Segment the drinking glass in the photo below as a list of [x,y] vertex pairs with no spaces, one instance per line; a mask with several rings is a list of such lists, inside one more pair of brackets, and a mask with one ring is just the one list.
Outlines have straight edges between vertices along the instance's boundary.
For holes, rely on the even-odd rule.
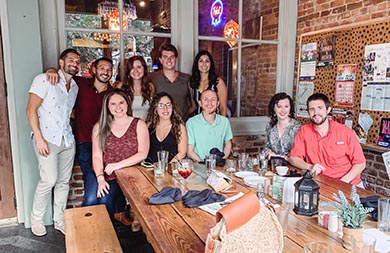
[[249,154],[247,153],[240,153],[239,156],[238,164],[239,168],[240,171],[244,171],[248,170]]
[[161,161],[159,161],[154,164],[154,176],[157,177],[162,177],[164,175],[165,167],[165,162]]
[[164,166],[164,170],[167,171],[168,165],[168,160],[169,162],[168,156],[169,158],[169,152],[165,150],[161,150],[157,152],[158,163],[159,161],[163,162]]
[[211,172],[211,170],[214,170],[216,166],[216,160],[217,156],[215,154],[211,154],[208,156],[206,156],[205,161],[205,162],[206,167],[207,171],[208,176]]
[[383,232],[390,232],[390,198],[382,198],[378,199],[378,229]]
[[372,236],[368,234],[363,234],[363,236],[351,236],[352,253],[374,253],[375,251],[375,245],[376,241],[375,237]]
[[183,159],[179,165],[178,169],[178,173],[180,174],[183,179],[184,184],[185,183],[187,178],[192,174],[193,168],[193,161],[189,159]]
[[235,160],[227,159],[226,162],[226,172],[230,173],[234,173],[236,171],[237,161]]
[[275,212],[279,222],[280,222],[283,232],[283,236],[285,236],[287,235],[288,223],[288,217],[290,209],[288,206],[282,206],[278,208],[277,208]]
[[182,162],[178,161],[180,162],[173,162],[170,164],[171,168],[171,172],[172,176],[176,177],[177,176],[179,175],[178,170],[179,164]]
[[325,243],[321,242],[318,242],[314,241],[316,242],[311,242],[304,245],[304,253],[330,253],[330,246]]
[[260,152],[257,156],[258,157],[259,165],[259,172],[261,176],[264,176],[268,169],[268,160],[266,154],[264,152]]

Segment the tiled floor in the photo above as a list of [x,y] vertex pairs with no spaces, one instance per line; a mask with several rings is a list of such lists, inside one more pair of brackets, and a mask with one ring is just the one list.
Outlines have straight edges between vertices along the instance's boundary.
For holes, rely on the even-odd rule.
[[[4,227],[0,227],[0,253],[30,253],[34,252],[47,253],[65,253],[65,236],[51,226],[47,226],[48,235],[41,237],[37,237],[32,234],[30,229],[26,229],[22,223],[17,225]],[[153,249],[146,239],[145,235],[142,231],[138,232],[131,232],[130,226],[126,226],[116,223],[115,225],[117,234],[122,247],[123,252],[128,253],[154,253]]]

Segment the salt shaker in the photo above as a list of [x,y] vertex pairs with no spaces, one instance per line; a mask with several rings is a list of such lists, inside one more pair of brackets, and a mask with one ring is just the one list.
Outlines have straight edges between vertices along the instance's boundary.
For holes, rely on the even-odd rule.
[[328,230],[331,232],[337,232],[338,230],[338,217],[337,212],[333,211],[331,213],[330,211],[328,225]]

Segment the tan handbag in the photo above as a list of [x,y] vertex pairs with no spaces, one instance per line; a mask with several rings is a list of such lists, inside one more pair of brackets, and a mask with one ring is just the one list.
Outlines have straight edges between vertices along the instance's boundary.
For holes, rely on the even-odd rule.
[[264,207],[260,208],[260,204],[258,199],[254,192],[249,192],[229,205],[225,207],[218,212],[216,217],[219,222],[211,229],[206,242],[205,253],[245,252],[246,253],[281,253],[283,249],[283,232],[280,224],[273,210]]

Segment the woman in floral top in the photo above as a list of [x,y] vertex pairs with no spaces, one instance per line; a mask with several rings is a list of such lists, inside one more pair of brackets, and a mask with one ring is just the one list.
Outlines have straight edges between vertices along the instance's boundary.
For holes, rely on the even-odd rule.
[[264,150],[268,158],[273,157],[281,157],[288,161],[288,157],[287,156],[290,151],[292,147],[295,136],[299,129],[301,125],[299,122],[294,119],[294,108],[293,101],[291,97],[285,93],[277,93],[272,97],[268,106],[270,121],[267,125],[266,130],[266,140]]

